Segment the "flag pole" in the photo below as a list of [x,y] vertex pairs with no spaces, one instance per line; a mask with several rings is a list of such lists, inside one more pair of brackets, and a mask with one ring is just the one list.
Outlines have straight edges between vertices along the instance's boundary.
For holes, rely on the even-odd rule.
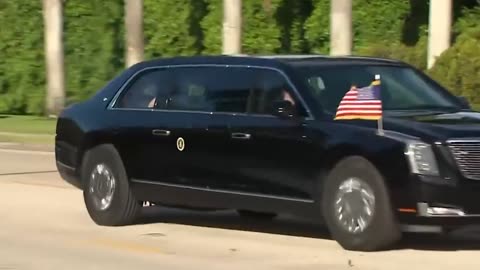
[[379,120],[378,118],[378,133],[381,137],[382,136],[384,135],[383,126],[383,122],[381,117]]
[[[381,116],[378,120],[377,123],[378,135],[382,136],[384,135],[383,124],[383,112]],[[375,76],[375,80],[381,81],[380,80],[381,78],[379,74],[376,74]],[[382,109],[383,111],[383,107],[382,105]],[[381,98],[381,93],[380,96]]]

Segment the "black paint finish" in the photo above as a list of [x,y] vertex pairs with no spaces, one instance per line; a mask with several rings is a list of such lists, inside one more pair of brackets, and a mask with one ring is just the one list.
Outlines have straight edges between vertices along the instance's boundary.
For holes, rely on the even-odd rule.
[[[361,155],[370,160],[380,171],[387,181],[393,203],[396,208],[414,208],[416,203],[421,201],[458,206],[474,214],[480,214],[478,200],[480,192],[480,182],[463,178],[444,143],[448,138],[480,137],[480,117],[474,112],[454,112],[448,117],[442,114],[424,116],[404,114],[400,115],[386,115],[384,119],[384,129],[417,138],[428,143],[432,143],[441,172],[439,177],[423,177],[411,174],[404,152],[404,142],[387,136],[376,135],[376,122],[356,120],[336,122],[315,103],[291,64],[298,60],[245,57],[213,57],[184,57],[150,61],[135,65],[115,78],[89,100],[66,108],[59,118],[57,126],[56,147],[57,164],[63,178],[81,188],[81,182],[79,173],[85,151],[98,144],[107,143],[113,144],[120,153],[138,199],[180,206],[216,208],[237,208],[264,211],[286,212],[318,218],[320,214],[319,202],[321,198],[322,180],[336,162],[349,155]],[[262,67],[282,72],[302,97],[304,108],[310,117],[286,119],[274,116],[247,114],[149,110],[110,109],[109,105],[125,82],[133,75],[141,70],[158,66],[170,68],[185,65],[213,65],[225,68],[229,65]],[[357,64],[368,64],[409,67],[402,63],[388,60],[361,58],[316,58],[312,60],[324,65]],[[399,215],[400,219],[415,223],[432,222],[415,218],[414,214]],[[183,151],[178,151],[177,142],[178,137],[184,138],[185,146]]]

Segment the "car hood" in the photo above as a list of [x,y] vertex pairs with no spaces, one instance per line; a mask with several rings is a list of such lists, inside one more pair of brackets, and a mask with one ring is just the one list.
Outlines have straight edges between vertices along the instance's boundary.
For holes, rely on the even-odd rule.
[[461,111],[463,112],[445,113],[411,114],[401,114],[394,116],[386,116],[384,119],[384,129],[403,133],[430,141],[444,141],[453,138],[480,137],[480,113]]

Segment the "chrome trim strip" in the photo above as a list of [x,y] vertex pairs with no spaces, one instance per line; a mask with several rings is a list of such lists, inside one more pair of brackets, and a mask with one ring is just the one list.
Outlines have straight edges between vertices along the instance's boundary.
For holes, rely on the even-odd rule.
[[[469,147],[476,146],[480,145],[480,137],[466,137],[464,138],[453,138],[446,141],[446,145],[449,149],[450,154],[457,164],[457,168],[463,177],[467,178],[467,179],[479,181],[480,179],[479,175],[480,171],[475,169],[476,167],[472,167],[472,160],[465,157],[461,152],[464,151],[469,151],[469,149],[461,149],[464,147]],[[478,155],[472,159],[475,160],[478,158]]]
[[[221,115],[239,116],[243,116],[271,118],[278,118],[274,115],[260,114],[238,113],[220,112],[195,111],[185,110],[172,110],[158,109],[136,108],[112,108],[108,110],[125,111],[145,111],[158,112],[187,113],[200,114]],[[308,118],[303,119],[306,120],[312,120],[314,119]]]
[[[452,218],[461,218],[476,217],[480,217],[480,214],[466,214],[463,210],[456,208],[439,207],[431,206],[427,203],[422,202],[418,203],[417,202],[418,216],[424,217],[435,218],[441,218],[445,217]],[[432,214],[430,213],[434,211],[434,209],[441,209],[447,213],[448,214]]]
[[460,138],[450,139],[446,141],[448,144],[451,143],[457,143],[468,142],[466,143],[476,142],[480,143],[480,137],[476,138],[477,137],[469,137],[465,138]]
[[56,162],[58,165],[67,169],[75,171],[76,169],[77,168],[67,165],[64,163],[60,161],[56,161]]
[[[149,70],[160,69],[180,68],[203,67],[222,67],[245,68],[252,68],[259,69],[272,70],[277,72],[281,74],[286,80],[288,84],[292,89],[296,93],[294,93],[304,107],[308,116],[304,120],[315,120],[310,109],[303,98],[300,94],[298,90],[287,75],[280,69],[271,67],[250,65],[240,65],[218,64],[183,64],[181,65],[173,65],[157,66],[147,67],[140,70],[136,72],[122,85],[114,96],[112,100],[107,107],[107,109],[112,110],[125,110],[125,108],[116,108],[114,107],[118,98],[125,89],[126,89],[127,85],[141,73]],[[257,116],[259,115],[264,116],[264,114],[233,113],[221,112],[190,111],[186,111],[192,113],[199,113],[220,114],[237,115],[239,114],[251,116]],[[173,110],[144,109],[136,109],[132,108],[126,110],[153,111],[157,111],[180,112]]]
[[256,193],[231,191],[219,189],[212,189],[197,187],[175,184],[160,182],[149,181],[147,180],[132,179],[131,181],[134,183],[144,184],[157,185],[168,187],[187,189],[199,191],[211,192],[218,193],[247,196],[263,198],[282,200],[306,203],[313,203],[316,201],[312,200],[304,199],[288,197],[272,195],[265,195]]
[[443,228],[441,226],[429,225],[412,225],[406,224],[408,225],[401,225],[401,228],[402,232],[424,233],[441,233],[443,232]]

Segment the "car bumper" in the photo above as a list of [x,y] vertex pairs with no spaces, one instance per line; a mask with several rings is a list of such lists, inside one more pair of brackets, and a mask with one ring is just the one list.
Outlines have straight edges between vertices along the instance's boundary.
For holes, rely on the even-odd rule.
[[80,189],[82,189],[82,185],[79,177],[76,173],[75,169],[57,161],[56,163],[57,167],[57,169],[61,177],[68,183]]
[[400,223],[407,225],[417,225],[434,226],[446,228],[452,228],[473,225],[480,225],[480,181],[474,181],[466,179],[462,179],[455,182],[446,184],[444,180],[432,181],[424,181],[424,179],[416,179],[415,183],[408,190],[411,199],[408,207],[398,207]]
[[55,148],[56,166],[59,173],[62,178],[67,182],[78,188],[82,188],[81,182],[78,171],[75,168],[77,164],[76,159],[76,149],[70,145],[66,143],[57,140]]

